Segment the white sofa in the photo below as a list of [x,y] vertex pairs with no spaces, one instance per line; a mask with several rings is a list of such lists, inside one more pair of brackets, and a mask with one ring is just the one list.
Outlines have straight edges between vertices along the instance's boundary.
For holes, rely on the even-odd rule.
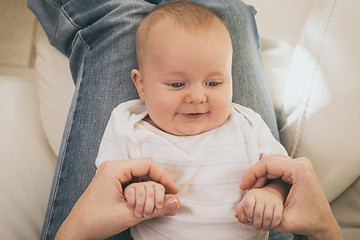
[[[271,0],[264,1],[246,0],[258,9],[257,21],[262,42],[264,64],[269,83],[280,128],[282,142],[293,157],[306,156],[311,159],[322,187],[342,228],[344,239],[357,239],[360,234],[360,147],[358,137],[360,133],[360,110],[356,105],[360,100],[360,33],[356,26],[360,19],[357,15],[360,4],[357,0]],[[44,34],[40,34],[37,45],[36,69],[40,75],[37,82],[6,76],[0,76],[0,193],[0,239],[38,239],[41,231],[54,169],[63,130],[74,87],[69,72],[67,59],[50,46]]]

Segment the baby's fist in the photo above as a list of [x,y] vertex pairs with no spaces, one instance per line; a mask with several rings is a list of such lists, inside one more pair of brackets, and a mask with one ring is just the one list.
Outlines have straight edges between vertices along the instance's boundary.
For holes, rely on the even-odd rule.
[[158,183],[150,181],[143,182],[135,183],[131,184],[125,188],[124,194],[125,198],[132,209],[134,209],[134,215],[139,218],[144,217],[146,218],[151,217],[155,208],[162,209],[164,206],[165,189],[164,186]]

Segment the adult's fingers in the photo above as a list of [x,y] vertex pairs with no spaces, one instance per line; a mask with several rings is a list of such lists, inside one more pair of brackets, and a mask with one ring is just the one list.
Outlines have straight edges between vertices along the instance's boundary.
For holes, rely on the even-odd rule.
[[155,209],[151,217],[151,218],[165,215],[169,216],[173,216],[176,215],[177,211],[180,206],[180,202],[178,198],[174,195],[170,194],[166,194],[165,196],[165,200],[164,207],[159,209],[157,208],[155,208]]
[[304,158],[292,159],[288,156],[277,154],[279,155],[267,156],[263,157],[262,159],[250,167],[245,173],[242,181],[239,187],[243,190],[248,189],[254,187],[260,187],[264,185],[267,179],[275,179],[281,177],[285,181],[293,185],[296,178],[293,178],[293,176],[298,170],[300,164],[311,164],[309,160]]
[[135,177],[146,177],[153,181],[157,182],[161,184],[165,187],[166,193],[175,194],[179,191],[177,187],[169,174],[162,168],[150,158],[142,159],[135,159],[116,161],[118,160],[106,161],[100,166],[99,171],[101,170],[113,175],[120,181],[121,185],[130,181]]

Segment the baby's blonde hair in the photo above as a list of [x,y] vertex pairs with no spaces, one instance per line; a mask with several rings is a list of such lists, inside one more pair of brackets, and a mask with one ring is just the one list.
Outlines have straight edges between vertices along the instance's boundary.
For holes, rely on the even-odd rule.
[[142,63],[142,55],[144,54],[146,41],[153,27],[158,23],[164,20],[164,19],[169,20],[176,25],[188,30],[209,29],[214,22],[220,22],[227,29],[225,24],[214,12],[207,8],[199,4],[192,2],[184,0],[180,0],[161,5],[155,9],[148,15],[143,19],[138,28],[136,34],[136,47],[138,66],[140,70]]

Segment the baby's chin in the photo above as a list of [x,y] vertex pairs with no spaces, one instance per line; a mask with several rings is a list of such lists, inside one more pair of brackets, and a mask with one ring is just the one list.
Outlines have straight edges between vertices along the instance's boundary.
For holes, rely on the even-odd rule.
[[175,126],[172,130],[171,128],[167,129],[166,128],[162,129],[164,131],[172,135],[179,136],[191,136],[198,135],[204,133],[209,132],[217,128],[222,126],[229,118],[230,114],[226,117],[227,118],[210,121],[205,121],[205,124],[186,124],[179,126]]
[[214,129],[214,127],[204,128],[195,128],[183,127],[185,128],[169,129],[163,129],[159,128],[163,131],[169,134],[176,136],[193,136],[208,132]]

